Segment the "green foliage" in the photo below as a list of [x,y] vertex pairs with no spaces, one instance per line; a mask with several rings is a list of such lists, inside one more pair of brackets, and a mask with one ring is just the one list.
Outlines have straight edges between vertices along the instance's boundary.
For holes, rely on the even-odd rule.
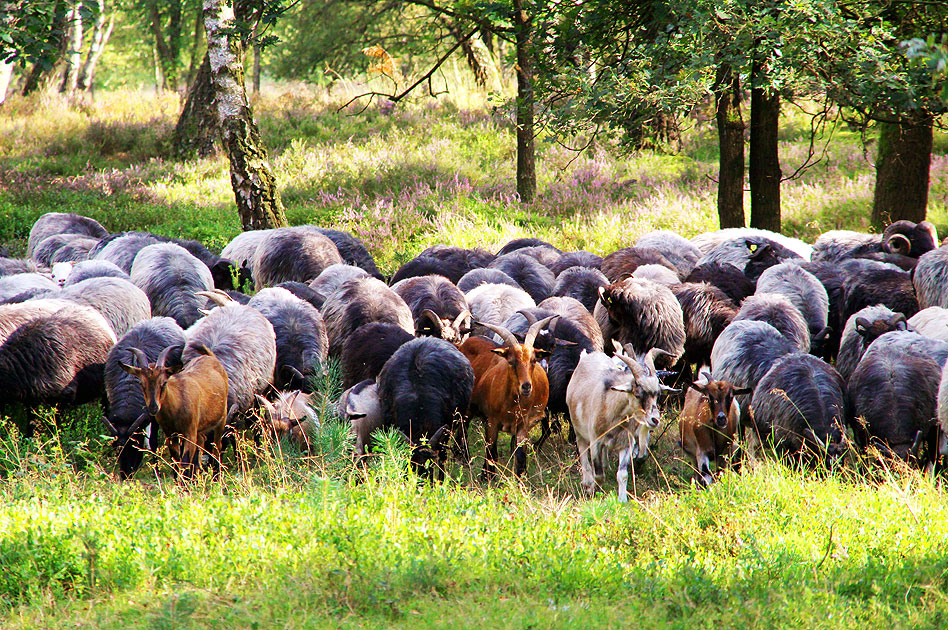
[[[65,24],[64,18],[69,6],[62,0],[17,0],[4,3],[3,12],[0,16],[0,61],[15,62],[22,67],[32,64],[37,64],[45,69],[50,69],[59,58],[59,43],[64,34]],[[84,21],[94,19],[99,10],[99,0],[87,0],[81,4],[80,15]]]

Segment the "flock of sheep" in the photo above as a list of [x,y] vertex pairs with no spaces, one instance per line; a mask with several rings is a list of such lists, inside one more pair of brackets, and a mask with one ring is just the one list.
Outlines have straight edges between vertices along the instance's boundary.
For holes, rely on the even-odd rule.
[[612,454],[618,454],[618,496],[625,501],[632,462],[648,454],[650,432],[660,424],[659,404],[686,388],[680,419],[681,447],[693,462],[698,483],[711,483],[713,469],[737,464],[734,436],[740,432],[789,456],[832,463],[850,449],[870,447],[924,467],[948,452],[948,248],[939,248],[934,225],[897,221],[879,235],[840,231],[825,233],[813,244],[755,229],[725,229],[688,239],[660,230],[604,257],[585,251],[565,252],[537,239],[514,239],[497,253],[436,244],[405,264],[386,283],[364,245],[346,232],[307,226],[241,233],[217,256],[198,243],[137,232],[111,234],[95,220],[74,214],[49,213],[39,218],[30,232],[26,259],[0,258],[0,414],[10,404],[105,402],[104,424],[115,437],[121,478],[133,473],[163,434],[173,460],[190,476],[206,454],[217,467],[226,427],[243,428],[250,422],[307,446],[318,424],[309,396],[329,356],[339,358],[344,388],[336,413],[353,426],[357,456],[364,456],[374,428],[393,426],[409,440],[415,469],[442,469],[450,445],[468,462],[467,428],[471,418],[484,418],[487,478],[497,471],[499,433],[510,434],[514,473],[525,472],[530,431],[541,426],[537,449],[565,416],[580,457],[583,490],[593,494]]

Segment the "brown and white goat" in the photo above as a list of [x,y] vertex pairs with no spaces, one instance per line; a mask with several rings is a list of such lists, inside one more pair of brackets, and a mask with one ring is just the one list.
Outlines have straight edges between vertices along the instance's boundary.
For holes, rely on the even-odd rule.
[[140,380],[145,400],[145,412],[136,425],[152,417],[156,420],[165,436],[173,461],[180,465],[185,478],[190,478],[198,467],[200,455],[199,449],[210,439],[212,445],[211,462],[219,471],[220,463],[221,440],[228,414],[227,404],[228,386],[227,376],[221,363],[205,345],[199,344],[193,348],[200,354],[184,366],[166,367],[165,362],[173,346],[163,349],[155,364],[149,365],[146,355],[140,349],[131,348],[136,365],[120,364],[121,368]]
[[472,337],[461,346],[461,351],[471,362],[474,372],[475,382],[471,400],[471,410],[485,417],[486,460],[483,471],[484,478],[496,473],[497,441],[501,430],[511,434],[511,448],[515,461],[515,474],[520,475],[526,471],[526,457],[525,444],[529,439],[529,432],[543,416],[549,395],[549,385],[546,373],[537,361],[548,353],[533,346],[541,329],[558,316],[551,316],[538,321],[530,326],[522,343],[506,328],[485,323],[480,324],[502,337],[504,344],[498,347],[493,342]]
[[618,497],[621,502],[627,501],[627,483],[633,460],[647,456],[650,431],[658,426],[660,415],[658,404],[659,394],[663,391],[677,391],[660,383],[654,363],[655,356],[666,352],[653,347],[641,361],[628,355],[630,344],[625,352],[615,343],[616,349],[615,358],[600,352],[583,352],[568,386],[566,399],[579,450],[582,473],[582,489],[591,497],[595,492],[598,480],[602,480],[607,455],[618,450],[619,464],[617,475]]
[[712,482],[710,463],[715,460],[718,470],[727,465],[733,465],[735,453],[734,438],[739,425],[740,408],[735,396],[753,393],[751,388],[737,388],[728,381],[714,380],[708,372],[703,372],[700,377],[687,392],[679,419],[680,443],[682,448],[693,460],[699,483],[704,487]]
[[284,436],[288,436],[290,440],[302,450],[309,452],[313,449],[310,439],[314,429],[319,428],[319,422],[311,405],[311,395],[297,390],[288,392],[278,391],[276,400],[271,402],[262,396],[255,395],[264,412],[264,426],[278,439]]

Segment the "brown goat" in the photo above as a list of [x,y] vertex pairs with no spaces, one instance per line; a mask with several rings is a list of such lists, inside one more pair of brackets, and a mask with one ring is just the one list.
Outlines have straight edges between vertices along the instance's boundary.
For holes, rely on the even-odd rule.
[[522,345],[507,328],[484,323],[483,325],[497,334],[504,340],[504,346],[490,348],[473,338],[462,344],[462,351],[471,361],[474,372],[475,382],[471,400],[471,409],[485,418],[485,438],[487,455],[483,472],[484,477],[490,477],[496,473],[497,443],[500,429],[511,434],[511,450],[515,459],[515,474],[520,475],[526,471],[526,453],[524,445],[529,439],[529,432],[544,414],[549,394],[549,383],[545,372],[537,360],[547,355],[546,351],[535,349],[533,345],[541,329],[558,316],[551,316],[532,324],[526,334]]
[[751,388],[736,389],[730,382],[712,380],[708,373],[704,372],[701,379],[693,384],[686,394],[684,403],[679,419],[680,443],[684,451],[693,459],[700,484],[707,487],[712,481],[710,461],[715,460],[719,471],[728,463],[733,464],[734,448],[733,438],[738,428],[740,412],[735,396],[753,393]]
[[210,439],[212,444],[211,461],[217,471],[220,467],[221,439],[227,417],[228,380],[222,364],[206,346],[199,344],[193,348],[200,354],[183,367],[166,367],[165,362],[172,347],[164,348],[155,364],[149,365],[146,355],[138,348],[130,348],[138,365],[120,364],[121,368],[140,380],[146,404],[145,412],[136,425],[153,416],[166,437],[172,460],[179,465],[185,478],[192,477],[199,464],[199,449]]

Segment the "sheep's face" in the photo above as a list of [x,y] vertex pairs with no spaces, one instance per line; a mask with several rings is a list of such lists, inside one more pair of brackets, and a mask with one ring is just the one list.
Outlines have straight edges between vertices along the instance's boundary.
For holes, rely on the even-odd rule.
[[907,326],[904,315],[897,313],[887,320],[880,320],[870,321],[865,318],[860,317],[855,320],[855,329],[858,334],[863,337],[864,342],[867,346],[880,336],[891,331],[907,330]]

